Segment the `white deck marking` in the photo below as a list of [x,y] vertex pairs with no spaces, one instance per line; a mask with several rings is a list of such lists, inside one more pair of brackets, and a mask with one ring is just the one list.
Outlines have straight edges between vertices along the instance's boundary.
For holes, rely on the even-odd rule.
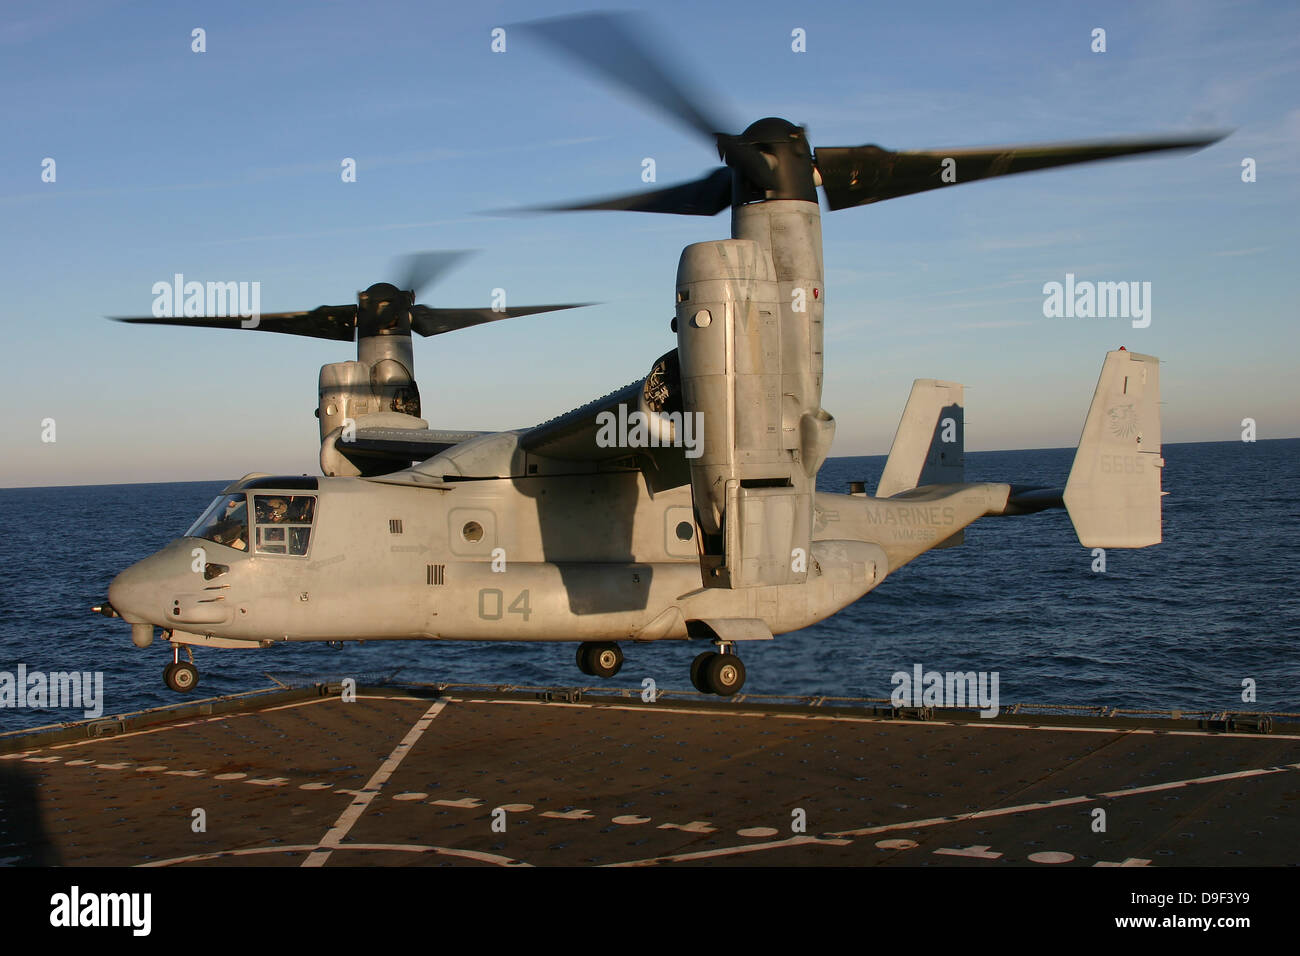
[[388,780],[396,770],[404,758],[423,735],[432,721],[446,707],[446,701],[440,700],[435,702],[411,728],[405,736],[340,816],[334,825],[321,840],[319,846],[304,860],[302,867],[322,867]]
[[658,829],[669,829],[695,833],[706,834],[716,832],[716,828],[704,821],[693,821],[685,824],[677,824],[669,822],[659,825]]
[[[1203,737],[1243,738],[1263,741],[1276,740],[1300,740],[1300,734],[1291,735],[1274,733],[1265,735],[1255,732],[1236,732],[1201,730],[1168,730],[1157,728],[1095,727],[1085,726],[1079,727],[1030,723],[1005,723],[981,720],[961,721],[898,719],[882,717],[827,713],[815,714],[787,714],[761,711],[762,704],[745,704],[760,709],[756,710],[733,711],[676,707],[659,708],[665,713],[775,720],[799,720],[906,725],[912,727],[941,727],[1026,730],[1053,732],[1196,736]],[[497,700],[469,697],[447,696],[449,702],[523,706],[542,706],[646,712],[655,708],[639,705],[583,701],[576,702],[535,700]]]
[[1148,859],[1134,858],[1126,858],[1126,860],[1120,863],[1100,861],[1092,865],[1095,867],[1139,867],[1148,866],[1152,861]]
[[876,841],[875,846],[880,849],[889,850],[906,850],[916,848],[920,843],[909,839],[886,839],[884,840]]
[[470,809],[478,808],[483,805],[483,801],[472,797],[466,797],[459,799],[439,799],[431,801],[432,804],[441,806],[457,808]]
[[932,851],[937,855],[985,859],[1000,859],[1003,854],[999,852],[991,852],[989,845],[977,845],[964,848],[942,848]]
[[330,701],[338,701],[335,697],[312,698],[312,699],[274,707],[232,712],[179,723],[166,723],[146,729],[117,734],[109,734],[99,737],[54,744],[45,749],[56,750],[121,740],[126,738],[154,734],[185,727],[189,727],[215,721],[228,720]]
[[[743,845],[689,853],[662,856],[608,865],[613,866],[642,866],[740,854],[807,844],[832,845],[848,845],[853,838],[899,830],[920,829],[987,818],[1093,802],[1103,799],[1114,799],[1189,785],[1210,784],[1227,780],[1255,777],[1290,770],[1300,770],[1300,763],[1275,767],[1195,778],[1158,785],[1107,792],[1096,796],[1084,795],[949,816],[934,817],[829,833],[826,838],[802,837],[768,843]],[[1151,861],[1132,860],[1120,865],[1141,866]],[[948,850],[947,855],[974,855],[961,851]]]
[[[110,734],[99,737],[53,744],[43,749],[56,750],[158,733],[218,721],[234,719],[324,703],[341,701],[338,696],[325,696],[264,708],[207,716],[181,722],[169,722],[150,728],[118,734]],[[357,695],[357,700],[365,700],[426,702],[427,698],[406,696],[366,695]],[[15,759],[40,751],[26,751],[20,754],[0,755],[0,759]],[[118,715],[112,719],[118,719],[124,715]]]
[[[1300,735],[1243,733],[1217,731],[1148,729],[1140,728],[1070,727],[1028,723],[1018,724],[930,720],[921,723],[928,726],[990,728],[1045,731],[1126,734],[1167,735],[1244,738],[1260,740],[1300,740]],[[56,744],[19,753],[0,754],[0,759],[21,759],[44,750],[57,750],[164,732],[178,728],[331,702],[339,702],[339,696],[326,696],[266,708],[222,714],[178,723],[168,723],[142,730]],[[918,725],[918,721],[832,714],[790,715],[766,713],[759,711],[729,712],[722,710],[662,708],[669,713],[756,718],[773,720],[781,718],[856,723],[880,723]],[[443,697],[446,702],[484,703],[508,705],[569,707],[593,709],[608,709],[645,712],[648,707],[585,702],[483,700],[476,697]],[[393,700],[423,702],[428,698],[410,696],[358,695],[357,700]]]
[[[388,852],[434,853],[504,866],[531,866],[523,861],[486,852],[428,845],[354,843],[333,847],[334,850],[346,851],[350,850]],[[236,857],[314,851],[319,848],[313,844],[245,848],[211,852],[137,864],[142,868],[156,868],[188,863],[204,862],[225,857]]]
[[1142,787],[1099,793],[1100,797],[1107,798],[1127,796],[1179,788],[1191,785],[1220,782],[1228,780],[1254,777],[1292,770],[1300,769],[1300,763],[1267,768],[1262,768],[1189,779]]
[[808,836],[798,836],[779,841],[678,854],[610,864],[605,865],[612,868],[656,865],[660,863],[687,861],[761,851],[772,849],[812,844],[830,846],[845,846],[851,844],[852,840],[842,839],[825,839]]

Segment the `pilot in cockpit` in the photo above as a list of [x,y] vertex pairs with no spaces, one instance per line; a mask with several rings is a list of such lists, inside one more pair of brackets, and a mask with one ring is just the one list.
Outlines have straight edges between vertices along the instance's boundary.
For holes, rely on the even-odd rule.
[[288,506],[284,499],[279,497],[272,497],[267,499],[257,498],[258,511],[257,518],[259,523],[283,523],[287,521]]
[[290,523],[303,524],[310,524],[312,520],[312,509],[314,497],[306,495],[298,495],[290,498],[285,520]]

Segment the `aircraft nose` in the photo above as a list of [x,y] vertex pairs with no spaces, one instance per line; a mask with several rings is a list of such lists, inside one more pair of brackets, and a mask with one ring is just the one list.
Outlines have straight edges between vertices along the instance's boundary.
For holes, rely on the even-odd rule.
[[169,570],[172,564],[165,552],[160,552],[131,565],[116,576],[108,588],[108,601],[125,621],[133,625],[142,624],[161,624],[164,619],[165,599],[163,584],[170,575]]

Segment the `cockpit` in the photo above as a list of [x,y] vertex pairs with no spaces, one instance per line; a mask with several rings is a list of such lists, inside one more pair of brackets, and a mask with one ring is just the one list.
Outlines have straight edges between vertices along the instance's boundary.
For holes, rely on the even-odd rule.
[[202,538],[243,551],[248,550],[248,529],[247,498],[244,494],[219,496],[191,527],[186,533],[187,537]]
[[[241,551],[248,551],[252,545],[253,553],[304,556],[308,552],[316,508],[316,495],[281,492],[247,494],[243,493],[224,494],[218,497],[188,531],[185,536],[200,538]],[[253,519],[250,527],[250,498]]]

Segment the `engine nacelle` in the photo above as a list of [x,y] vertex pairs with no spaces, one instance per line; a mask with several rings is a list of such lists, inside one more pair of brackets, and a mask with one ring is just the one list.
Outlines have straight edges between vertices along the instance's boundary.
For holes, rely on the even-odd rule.
[[695,511],[702,533],[701,567],[705,586],[730,588],[803,583],[809,567],[815,474],[830,447],[834,420],[820,408],[821,360],[820,333],[813,344],[808,312],[797,298],[785,302],[772,255],[756,240],[733,239],[689,245],[683,252],[678,269],[676,318],[683,412],[696,415],[704,437],[701,454],[689,461]]
[[328,476],[349,476],[382,474],[407,466],[409,462],[399,457],[387,462],[369,454],[364,461],[346,454],[347,442],[365,419],[375,427],[427,428],[427,423],[421,419],[419,392],[411,372],[413,363],[409,336],[386,335],[367,337],[359,341],[359,352],[363,360],[326,364],[320,369],[317,411],[322,446],[321,461],[323,473]]
[[322,365],[319,377],[318,400],[318,414],[320,433],[322,442],[333,431],[344,427],[358,418],[379,410],[377,402],[371,392],[369,378],[369,367],[356,360]]

